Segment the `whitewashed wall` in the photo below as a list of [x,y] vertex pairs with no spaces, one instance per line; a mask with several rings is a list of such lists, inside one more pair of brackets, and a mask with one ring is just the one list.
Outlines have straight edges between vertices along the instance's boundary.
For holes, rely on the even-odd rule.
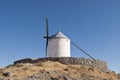
[[49,39],[48,44],[48,51],[47,56],[50,57],[71,57],[70,50],[70,40],[65,38],[52,38],[54,39]]

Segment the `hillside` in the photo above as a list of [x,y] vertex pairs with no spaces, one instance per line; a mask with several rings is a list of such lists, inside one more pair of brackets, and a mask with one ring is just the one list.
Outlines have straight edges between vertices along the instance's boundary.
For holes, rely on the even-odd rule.
[[35,63],[28,62],[22,63],[18,63],[8,66],[4,68],[0,69],[0,80],[120,80],[120,78],[118,78],[118,75],[113,72],[104,72],[96,68],[91,67],[82,65],[68,64],[63,64],[59,62],[53,61],[43,61],[41,62],[39,61]]

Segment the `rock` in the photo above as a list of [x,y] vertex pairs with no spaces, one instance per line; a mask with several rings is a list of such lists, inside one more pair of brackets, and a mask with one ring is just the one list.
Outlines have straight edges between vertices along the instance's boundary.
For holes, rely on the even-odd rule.
[[4,78],[0,78],[0,80],[6,80]]
[[63,80],[71,80],[67,75],[63,74],[62,74],[57,77],[60,78]]
[[4,72],[2,75],[5,77],[9,77],[12,76],[12,73],[8,72]]
[[50,77],[50,80],[59,80],[56,78]]

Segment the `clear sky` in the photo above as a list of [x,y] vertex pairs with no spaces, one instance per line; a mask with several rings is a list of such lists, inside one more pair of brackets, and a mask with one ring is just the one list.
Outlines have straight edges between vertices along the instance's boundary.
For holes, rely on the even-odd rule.
[[[45,17],[48,16],[49,20],[50,35],[51,34],[53,34],[60,30],[68,37],[78,45],[90,54],[97,59],[103,60],[107,62],[108,64],[109,69],[113,70],[120,73],[120,0],[0,0],[0,67],[2,67],[13,63],[13,61],[25,58],[34,58],[45,57],[45,40],[42,38],[45,34]],[[85,55],[73,46],[71,44],[71,52],[73,57],[86,57],[84,58],[88,57]]]

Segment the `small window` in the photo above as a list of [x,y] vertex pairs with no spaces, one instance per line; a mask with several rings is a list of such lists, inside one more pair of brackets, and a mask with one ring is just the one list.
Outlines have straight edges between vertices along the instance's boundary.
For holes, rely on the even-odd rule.
[[68,42],[67,38],[66,41],[67,42]]
[[57,40],[60,41],[60,39]]

